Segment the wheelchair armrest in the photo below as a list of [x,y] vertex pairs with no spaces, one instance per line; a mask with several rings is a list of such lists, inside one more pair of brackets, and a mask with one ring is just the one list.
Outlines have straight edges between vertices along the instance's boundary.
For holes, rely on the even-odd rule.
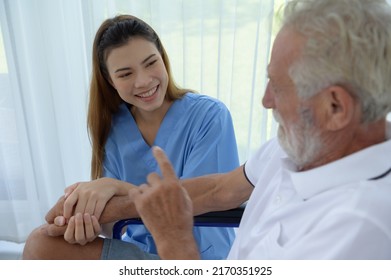
[[194,217],[194,226],[221,227],[238,227],[240,223],[245,207],[245,204],[243,204],[236,208],[228,210],[222,211],[218,211],[205,213]]
[[124,227],[131,224],[143,224],[141,218],[128,218],[130,219],[125,219],[117,221],[114,225],[113,228],[112,234],[113,239],[117,239],[121,240],[122,232],[123,227]]
[[[243,213],[245,209],[245,203],[240,206],[236,208],[230,210],[210,212],[195,216],[194,219],[194,226],[211,227],[238,227],[240,223]],[[113,227],[113,239],[121,239],[122,231],[123,227],[132,224],[143,224],[141,218],[131,218],[129,219],[124,219],[116,222]]]

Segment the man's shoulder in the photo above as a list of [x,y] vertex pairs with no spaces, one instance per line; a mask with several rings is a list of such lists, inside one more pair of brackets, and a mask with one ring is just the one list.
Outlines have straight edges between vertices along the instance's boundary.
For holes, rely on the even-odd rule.
[[286,157],[286,155],[279,144],[278,140],[276,137],[269,140],[256,151],[248,160],[245,165],[245,170],[248,175],[252,181],[252,182],[256,182],[260,176],[262,174],[266,171],[270,177],[271,173],[268,172],[276,172],[281,168],[282,164],[282,158]]
[[280,145],[277,137],[273,137],[266,142],[256,151],[254,155],[258,158],[271,158],[277,156],[280,158],[286,156],[285,152],[282,149]]

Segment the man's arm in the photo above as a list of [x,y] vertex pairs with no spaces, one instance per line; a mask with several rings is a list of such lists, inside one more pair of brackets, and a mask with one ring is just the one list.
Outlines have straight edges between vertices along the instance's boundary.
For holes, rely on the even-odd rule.
[[[189,179],[182,180],[181,183],[188,193],[193,203],[193,214],[196,215],[213,211],[221,211],[235,208],[247,201],[254,187],[249,183],[244,174],[244,166],[241,166],[236,169],[228,173],[222,174],[215,174]],[[127,194],[122,196],[113,196],[107,203],[99,220],[100,224],[112,223],[119,220],[130,218],[139,217],[139,216],[132,201]],[[57,236],[64,234],[66,227],[65,220],[63,217],[63,207],[65,199],[63,195],[46,216],[46,220],[50,225],[47,227],[49,235]],[[55,219],[57,219],[56,225],[53,224]]]
[[197,215],[213,211],[220,211],[227,210],[238,207],[249,199],[252,191],[253,187],[244,174],[244,165],[228,173],[220,174],[215,174],[183,180],[181,182],[183,186],[187,191],[193,202],[193,207],[194,215]]

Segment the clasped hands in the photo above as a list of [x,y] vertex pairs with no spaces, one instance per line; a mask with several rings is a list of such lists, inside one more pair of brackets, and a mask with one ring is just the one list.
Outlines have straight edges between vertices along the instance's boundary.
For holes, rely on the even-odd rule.
[[114,196],[120,196],[127,195],[135,207],[144,224],[154,237],[155,242],[169,238],[173,240],[185,237],[190,239],[193,225],[193,209],[191,200],[187,192],[182,186],[170,162],[163,151],[157,147],[153,147],[153,153],[161,170],[162,176],[155,173],[148,174],[147,183],[137,186],[129,184],[122,184],[117,180],[109,178],[101,178],[93,181],[73,184],[65,189],[65,195],[61,197],[55,205],[47,214],[45,218],[48,224],[42,227],[49,236],[59,236],[63,235],[65,240],[71,244],[76,243],[84,245],[93,240],[101,233],[101,227],[99,220],[109,200]]

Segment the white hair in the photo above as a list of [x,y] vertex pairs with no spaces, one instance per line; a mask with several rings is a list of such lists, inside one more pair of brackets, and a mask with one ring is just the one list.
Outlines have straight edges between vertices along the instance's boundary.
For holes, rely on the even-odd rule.
[[292,28],[302,34],[308,39],[304,48],[302,56],[291,68],[289,73],[296,86],[299,96],[306,98],[314,95],[321,90],[332,85],[338,85],[343,87],[351,93],[353,97],[360,101],[363,114],[362,121],[366,123],[378,120],[386,117],[387,113],[391,112],[391,8],[384,0],[295,0],[287,3],[284,15],[284,27]]

